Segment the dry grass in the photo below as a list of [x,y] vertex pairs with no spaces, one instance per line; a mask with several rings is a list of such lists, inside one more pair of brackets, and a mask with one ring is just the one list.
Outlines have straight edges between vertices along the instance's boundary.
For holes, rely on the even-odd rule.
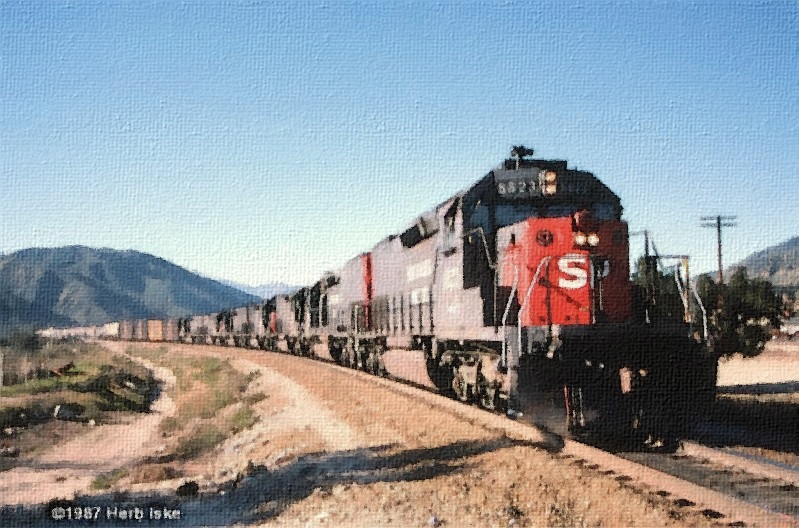
[[92,489],[109,489],[116,483],[129,475],[128,470],[122,469],[118,469],[108,473],[103,473],[95,478],[91,485]]
[[173,465],[165,464],[144,464],[133,468],[128,475],[130,483],[134,484],[156,482],[177,478],[181,475]]
[[172,455],[182,460],[194,459],[208,452],[230,436],[250,427],[257,421],[257,416],[251,405],[266,398],[262,393],[248,393],[247,389],[258,373],[252,372],[244,376],[227,361],[212,357],[198,357],[169,353],[164,346],[157,349],[131,348],[128,353],[141,356],[171,370],[176,378],[175,392],[172,396],[176,406],[175,415],[162,420],[161,430],[170,441],[166,458]]
[[[56,344],[42,350],[31,356],[36,358],[39,378],[4,387],[0,391],[0,430],[11,430],[12,434],[3,434],[3,443],[20,449],[22,455],[30,455],[90,430],[86,427],[72,427],[62,420],[54,420],[54,408],[58,405],[70,407],[78,413],[69,419],[78,424],[92,421],[97,424],[125,422],[132,413],[148,411],[157,384],[149,371],[125,357],[113,353],[95,344],[78,342]],[[58,369],[72,362],[74,366],[59,376],[50,369]]]

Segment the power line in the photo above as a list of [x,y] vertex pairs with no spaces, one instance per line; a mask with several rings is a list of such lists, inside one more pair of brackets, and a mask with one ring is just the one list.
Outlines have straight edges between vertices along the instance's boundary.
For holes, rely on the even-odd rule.
[[736,220],[738,216],[730,216],[719,215],[715,216],[707,216],[699,218],[703,222],[702,227],[716,228],[717,232],[717,244],[718,266],[718,271],[717,278],[720,285],[724,283],[723,276],[722,251],[722,227],[733,227],[737,226]]

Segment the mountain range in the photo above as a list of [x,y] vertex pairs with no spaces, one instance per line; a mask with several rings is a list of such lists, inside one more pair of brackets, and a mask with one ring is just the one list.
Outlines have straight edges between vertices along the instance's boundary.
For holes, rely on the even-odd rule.
[[212,312],[260,301],[258,297],[190,272],[163,259],[140,252],[88,248],[80,245],[56,248],[36,248],[22,250],[0,257],[0,337],[6,336],[14,328],[32,328],[95,325],[128,318],[173,317]]
[[231,281],[219,279],[219,282],[226,285],[241,291],[261,298],[267,300],[277,295],[289,294],[299,289],[299,286],[294,286],[279,282],[273,283],[267,283],[256,286],[251,286]]
[[[756,277],[768,279],[778,291],[799,292],[799,235],[780,244],[770,247],[752,254],[739,263],[730,267],[730,271],[741,266],[746,267],[748,276],[752,278]],[[725,276],[729,277],[729,271]]]

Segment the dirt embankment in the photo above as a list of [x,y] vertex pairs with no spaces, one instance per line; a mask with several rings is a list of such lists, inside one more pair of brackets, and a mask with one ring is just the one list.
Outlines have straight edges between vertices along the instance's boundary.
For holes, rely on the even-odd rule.
[[[462,405],[463,412],[453,413],[451,408],[353,376],[344,370],[286,355],[216,347],[174,346],[167,352],[185,358],[215,356],[226,359],[244,375],[259,371],[251,385],[266,396],[253,405],[258,419],[255,424],[229,438],[210,451],[177,467],[182,478],[135,485],[121,478],[108,492],[80,499],[87,504],[109,507],[167,506],[180,513],[180,524],[222,526],[237,523],[277,526],[690,526],[725,525],[735,519],[710,520],[653,489],[634,489],[626,479],[561,454],[536,440],[536,435],[516,438],[470,417],[473,410]],[[197,484],[198,495],[176,499],[175,490],[187,480]],[[43,519],[48,514],[43,505],[26,511],[29,518]]]

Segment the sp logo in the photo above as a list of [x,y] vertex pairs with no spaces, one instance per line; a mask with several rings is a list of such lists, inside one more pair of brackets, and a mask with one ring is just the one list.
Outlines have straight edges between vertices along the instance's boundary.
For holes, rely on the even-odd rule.
[[558,262],[558,268],[562,274],[558,280],[558,287],[566,289],[579,289],[586,286],[588,277],[587,259],[584,255],[566,255],[560,258]]

